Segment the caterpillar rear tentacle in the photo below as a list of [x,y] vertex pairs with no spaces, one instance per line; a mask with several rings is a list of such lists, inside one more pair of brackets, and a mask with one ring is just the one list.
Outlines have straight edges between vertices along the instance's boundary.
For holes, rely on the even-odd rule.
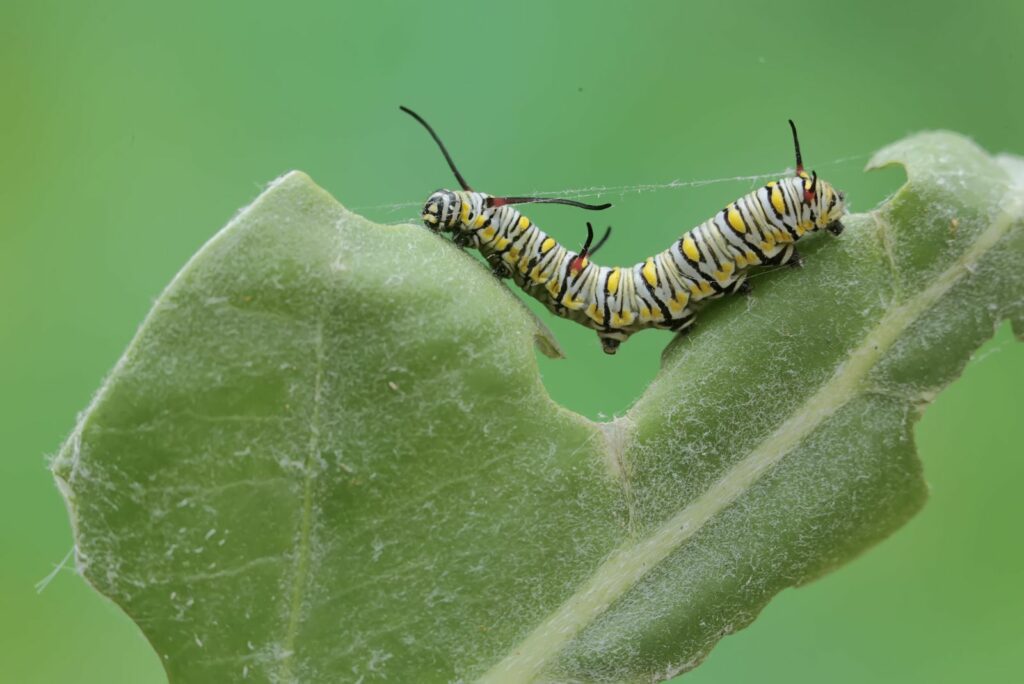
[[750,291],[746,278],[751,266],[788,264],[798,268],[803,262],[794,244],[806,234],[825,229],[837,236],[843,231],[844,194],[804,170],[795,125],[791,121],[797,165],[795,176],[775,180],[735,201],[682,236],[664,251],[629,267],[598,266],[591,261],[593,232],[588,223],[588,240],[577,253],[551,238],[514,207],[516,203],[544,201],[601,210],[611,205],[587,205],[569,200],[496,197],[469,189],[438,137],[420,117],[403,108],[427,128],[442,150],[463,190],[438,190],[426,200],[421,218],[429,229],[447,233],[479,250],[495,272],[507,275],[555,314],[596,330],[604,352],[613,355],[627,338],[642,329],[655,328],[684,333],[692,329],[697,309],[705,302],[738,291]]

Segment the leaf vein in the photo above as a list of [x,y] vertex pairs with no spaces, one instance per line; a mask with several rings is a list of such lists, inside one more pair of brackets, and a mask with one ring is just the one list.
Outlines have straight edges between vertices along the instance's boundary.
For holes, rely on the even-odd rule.
[[316,478],[315,461],[319,459],[320,421],[320,407],[322,402],[323,378],[325,363],[323,320],[322,315],[317,321],[314,338],[315,346],[315,370],[310,440],[304,470],[303,497],[296,565],[292,578],[289,598],[287,627],[284,639],[280,664],[280,680],[285,682],[294,680],[291,670],[292,659],[295,653],[295,644],[300,624],[305,588],[308,583],[314,512],[313,499],[314,482]]

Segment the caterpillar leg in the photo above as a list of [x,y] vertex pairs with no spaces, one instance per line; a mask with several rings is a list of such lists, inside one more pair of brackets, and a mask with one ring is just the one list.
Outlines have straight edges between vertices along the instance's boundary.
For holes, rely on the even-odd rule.
[[696,316],[695,313],[691,313],[681,318],[672,322],[668,328],[678,334],[683,335],[690,333],[694,328]]
[[620,331],[598,331],[598,336],[604,353],[611,355],[615,354],[622,342],[628,339],[628,335]]
[[838,220],[837,220],[830,223],[826,226],[826,230],[833,234],[837,236],[841,234],[845,228],[843,224]]
[[738,293],[744,295],[749,295],[752,291],[752,286],[746,279],[747,274],[743,273],[729,288],[729,293]]
[[486,258],[491,267],[493,275],[499,279],[507,279],[512,277],[512,273],[510,268],[499,255],[492,254]]
[[452,236],[451,241],[460,249],[464,249],[470,245],[472,241],[470,235],[461,231],[457,231]]
[[789,244],[785,249],[772,259],[772,263],[779,265],[788,265],[794,268],[798,268],[802,267],[803,263],[802,257],[793,245]]

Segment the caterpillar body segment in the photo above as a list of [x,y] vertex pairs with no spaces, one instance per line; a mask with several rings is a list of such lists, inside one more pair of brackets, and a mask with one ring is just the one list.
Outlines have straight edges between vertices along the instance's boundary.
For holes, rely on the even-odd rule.
[[[740,198],[682,236],[663,251],[631,266],[600,266],[590,261],[593,232],[588,223],[589,238],[578,253],[558,243],[513,207],[513,201],[534,201],[538,198],[503,198],[469,190],[435,133],[417,116],[438,142],[464,190],[437,190],[426,201],[421,218],[429,229],[451,233],[456,241],[479,250],[497,275],[510,278],[555,314],[596,330],[604,352],[614,354],[622,342],[639,330],[654,328],[683,332],[690,328],[701,305],[729,293],[750,291],[746,278],[753,266],[801,263],[795,245],[804,235],[825,229],[837,235],[844,229],[840,220],[845,213],[844,194],[803,168],[795,126],[791,123],[797,162],[796,175],[776,180]],[[600,210],[610,205],[591,206],[565,200],[542,200]]]

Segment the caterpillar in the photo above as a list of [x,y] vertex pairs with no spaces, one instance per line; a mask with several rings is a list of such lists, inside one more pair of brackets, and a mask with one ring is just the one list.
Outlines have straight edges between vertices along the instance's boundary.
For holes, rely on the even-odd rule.
[[441,189],[429,195],[420,218],[432,232],[451,233],[456,244],[477,248],[498,277],[509,277],[553,313],[596,330],[604,353],[615,354],[622,342],[641,329],[654,328],[683,333],[691,328],[701,304],[727,294],[752,290],[747,279],[750,267],[765,265],[803,265],[795,243],[806,234],[824,229],[837,236],[844,230],[841,219],[845,213],[845,195],[804,168],[796,126],[790,119],[796,160],[796,175],[774,180],[727,205],[715,215],[684,234],[667,249],[632,266],[599,266],[590,259],[607,238],[608,233],[592,248],[593,228],[588,222],[588,236],[578,253],[562,246],[524,216],[512,205],[525,202],[550,202],[597,210],[611,205],[588,205],[570,200],[523,197],[497,197],[471,190],[435,131],[418,115],[404,107],[400,108],[424,126],[440,148],[462,190]]

